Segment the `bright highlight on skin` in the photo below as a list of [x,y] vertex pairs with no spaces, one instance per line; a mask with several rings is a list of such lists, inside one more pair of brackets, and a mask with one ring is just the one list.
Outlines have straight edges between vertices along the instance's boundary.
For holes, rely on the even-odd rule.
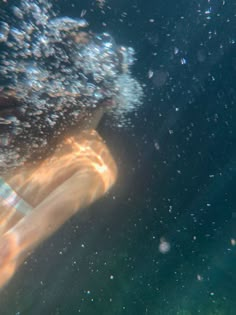
[[1,203],[0,242],[0,287],[3,287],[12,277],[20,264],[38,244],[57,230],[62,224],[83,207],[87,206],[106,193],[115,182],[117,174],[117,169],[114,161],[107,147],[101,138],[95,130],[87,130],[82,132],[79,136],[66,139],[60,148],[53,156],[43,162],[32,171],[26,170],[8,180],[11,184],[29,204],[33,205],[32,211],[28,214],[24,216],[15,209]]

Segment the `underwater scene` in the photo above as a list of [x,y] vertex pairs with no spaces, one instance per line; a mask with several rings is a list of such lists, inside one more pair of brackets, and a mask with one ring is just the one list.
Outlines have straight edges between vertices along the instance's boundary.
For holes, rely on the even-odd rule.
[[236,3],[232,0],[149,0],[0,0],[0,315],[225,315],[236,315],[236,200],[235,196],[236,178]]

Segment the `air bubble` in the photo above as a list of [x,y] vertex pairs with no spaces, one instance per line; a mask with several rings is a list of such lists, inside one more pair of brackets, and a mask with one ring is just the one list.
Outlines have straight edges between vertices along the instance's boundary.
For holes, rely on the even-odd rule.
[[9,31],[10,29],[8,24],[4,22],[0,22],[0,42],[6,42],[8,38]]
[[24,40],[24,32],[21,31],[16,28],[11,28],[10,31],[10,33],[16,41],[20,42]]
[[84,19],[74,19],[67,17],[63,17],[61,18],[56,18],[49,21],[50,28],[51,27],[58,29],[56,30],[63,31],[69,31],[74,30],[79,28],[83,28],[88,26],[88,22]]
[[95,108],[102,101],[106,99],[113,99],[115,104],[111,106],[110,114],[115,117],[116,125],[125,125],[125,114],[136,109],[141,103],[143,93],[140,84],[131,76],[130,67],[134,61],[134,52],[132,48],[118,46],[111,35],[107,33],[95,35],[83,29],[88,26],[88,22],[83,18],[57,17],[48,0],[22,0],[13,8],[14,16],[19,20],[13,19],[14,25],[9,25],[4,22],[0,23],[0,42],[4,42],[7,47],[6,52],[0,55],[0,77],[8,83],[0,87],[1,90],[11,90],[13,96],[17,98],[21,105],[14,109],[19,117],[20,121],[6,119],[0,116],[0,123],[4,129],[3,138],[7,133],[11,135],[11,147],[0,147],[0,155],[4,157],[0,164],[0,171],[6,171],[14,165],[22,165],[32,154],[36,152],[43,156],[40,150],[46,146],[49,133],[53,138],[63,133],[69,125],[76,125],[80,119],[81,110]]
[[18,7],[14,6],[13,5],[12,9],[14,16],[18,18],[19,19],[23,19],[23,13]]

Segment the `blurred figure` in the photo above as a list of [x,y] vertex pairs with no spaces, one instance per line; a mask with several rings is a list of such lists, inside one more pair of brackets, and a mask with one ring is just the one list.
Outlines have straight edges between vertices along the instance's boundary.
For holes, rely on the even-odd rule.
[[105,143],[95,130],[105,111],[121,126],[125,123],[124,117],[126,113],[134,110],[141,103],[142,87],[132,76],[130,68],[134,61],[134,52],[132,48],[117,45],[112,37],[108,33],[96,34],[85,30],[88,24],[83,18],[57,17],[49,0],[20,0],[17,5],[8,9],[13,13],[14,19],[6,12],[6,19],[1,22],[0,47],[2,52],[0,56],[0,231],[0,287],[7,283],[32,249],[58,229],[63,223],[80,209],[88,205],[106,193],[115,182],[117,175],[116,165]]
[[107,147],[102,139],[94,129],[98,123],[103,112],[103,108],[101,108],[85,119],[86,125],[81,132],[81,128],[74,128],[66,138],[58,144],[57,148],[51,156],[42,161],[37,163],[31,162],[20,168],[15,170],[9,175],[1,178],[0,187],[0,288],[8,282],[15,272],[20,264],[38,244],[54,232],[68,219],[82,208],[87,206],[106,193],[115,182],[117,174],[117,170],[116,165]]

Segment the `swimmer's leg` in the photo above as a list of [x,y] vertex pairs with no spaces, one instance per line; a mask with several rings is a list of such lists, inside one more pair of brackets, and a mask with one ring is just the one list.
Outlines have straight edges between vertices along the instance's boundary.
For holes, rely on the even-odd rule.
[[0,207],[0,237],[17,223],[24,215],[20,213],[15,209],[14,208],[2,209]]
[[32,210],[32,207],[20,197],[12,187],[0,177],[0,236],[8,230],[13,226],[25,215],[30,211]]
[[117,174],[117,170],[116,165],[108,149],[102,140],[96,132],[92,131],[91,133],[84,133],[83,141],[77,144],[83,143],[83,149],[80,145],[80,154],[78,158],[78,171],[58,187],[44,200],[7,232],[0,240],[0,280],[0,287],[4,286],[12,276],[19,265],[39,243],[46,239],[58,229],[72,216],[82,208],[87,206],[106,193],[115,182]]

